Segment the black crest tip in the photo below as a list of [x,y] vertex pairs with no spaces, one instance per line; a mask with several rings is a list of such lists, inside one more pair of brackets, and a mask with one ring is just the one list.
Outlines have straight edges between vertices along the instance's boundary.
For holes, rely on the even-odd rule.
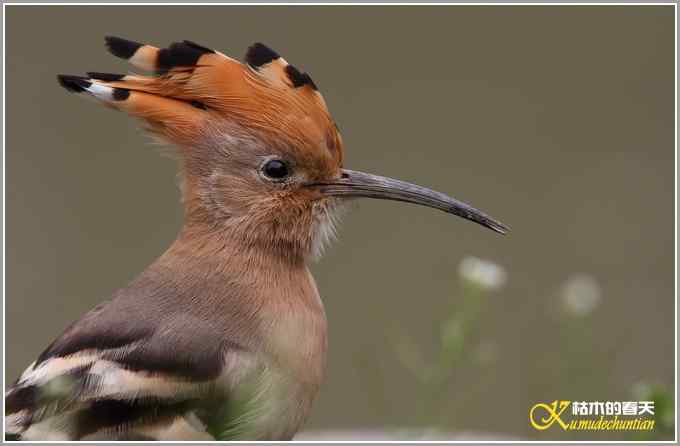
[[122,79],[127,75],[119,74],[106,73],[94,72],[88,72],[87,75],[92,79],[108,82],[114,82]]
[[281,56],[278,53],[265,45],[259,42],[258,42],[249,47],[245,57],[246,62],[253,68],[257,68],[263,65],[265,65],[279,58]]
[[143,46],[143,44],[136,42],[112,36],[106,36],[105,39],[107,47],[110,53],[119,58],[128,59],[132,57],[139,48]]
[[215,53],[215,51],[211,49],[196,43],[188,40],[184,40],[183,43],[188,46],[194,48],[194,49],[203,53]]
[[91,86],[92,83],[86,78],[81,76],[65,75],[58,75],[57,79],[60,85],[67,90],[74,93],[80,93],[84,91]]
[[214,51],[188,41],[184,41],[171,44],[168,48],[164,48],[159,51],[157,62],[159,72],[164,72],[174,67],[183,66],[195,66],[201,56],[207,53],[213,53]]
[[314,90],[318,90],[316,85],[308,74],[300,72],[297,68],[292,65],[287,65],[285,71],[295,88],[301,87],[305,85],[310,85]]
[[127,99],[130,95],[130,90],[123,88],[114,88],[113,91],[112,95],[112,99],[115,101],[122,101]]

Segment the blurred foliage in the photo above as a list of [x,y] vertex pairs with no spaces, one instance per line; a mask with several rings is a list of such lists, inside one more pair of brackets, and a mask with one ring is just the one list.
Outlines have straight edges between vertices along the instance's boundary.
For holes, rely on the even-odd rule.
[[654,401],[655,415],[654,413],[655,427],[652,431],[645,431],[631,432],[626,436],[626,440],[644,441],[656,441],[673,439],[675,427],[675,411],[674,407],[675,403],[673,392],[664,386],[656,384],[651,384],[644,382],[639,382],[632,387],[631,392],[634,399],[640,401]]
[[[419,438],[433,429],[465,429],[451,424],[452,417],[447,412],[446,400],[452,386],[454,374],[464,368],[475,371],[494,363],[498,353],[494,343],[482,342],[478,330],[491,294],[502,289],[507,281],[507,273],[502,267],[489,261],[468,257],[461,262],[458,271],[458,290],[451,296],[449,309],[439,324],[439,341],[435,353],[427,358],[423,350],[411,339],[401,334],[395,345],[395,350],[400,363],[416,381],[421,399],[414,402],[415,424],[423,429]],[[569,276],[561,286],[555,300],[551,305],[552,311],[546,316],[553,319],[555,330],[552,334],[559,349],[544,354],[551,367],[546,372],[569,378],[560,380],[564,385],[556,397],[571,398],[588,397],[592,400],[604,399],[617,400],[607,394],[608,370],[613,367],[616,355],[600,355],[593,344],[597,311],[603,304],[602,290],[598,281],[589,274],[580,273]],[[655,426],[654,431],[614,432],[588,432],[594,436],[607,435],[628,440],[647,441],[672,439],[674,432],[674,401],[672,391],[662,386],[641,382],[632,386],[631,393],[637,401],[655,401]],[[552,431],[562,439],[584,439],[585,432]]]
[[505,284],[507,277],[505,270],[494,263],[468,256],[461,263],[459,269],[460,288],[451,299],[450,309],[439,325],[439,340],[438,349],[433,358],[426,360],[420,348],[410,339],[403,336],[396,344],[396,351],[399,361],[412,375],[417,381],[422,398],[416,402],[418,408],[413,412],[418,414],[417,424],[421,426],[440,426],[446,418],[448,428],[452,427],[449,418],[443,409],[453,373],[464,364],[470,367],[477,367],[493,362],[495,357],[495,346],[480,341],[477,330],[482,313],[491,292],[501,289]]

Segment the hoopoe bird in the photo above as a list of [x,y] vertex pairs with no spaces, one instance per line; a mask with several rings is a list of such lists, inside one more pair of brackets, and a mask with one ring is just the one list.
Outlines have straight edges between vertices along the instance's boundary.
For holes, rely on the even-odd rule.
[[106,37],[108,50],[148,75],[89,73],[87,77],[58,75],[59,83],[68,91],[90,97],[140,119],[154,136],[176,146],[182,169],[183,227],[173,244],[137,278],[67,328],[5,393],[5,430],[8,440],[290,440],[305,422],[324,375],[327,345],[327,321],[317,288],[307,266],[333,237],[337,214],[348,200],[358,197],[393,200],[423,205],[468,219],[502,234],[509,228],[485,214],[442,193],[394,179],[346,169],[343,165],[344,144],[313,79],[260,42],[249,47],[244,63],[187,40],[162,49],[115,37]]

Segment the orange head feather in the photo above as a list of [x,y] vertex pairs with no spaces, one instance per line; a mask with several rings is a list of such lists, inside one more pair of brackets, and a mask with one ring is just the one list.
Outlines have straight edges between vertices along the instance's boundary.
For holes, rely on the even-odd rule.
[[310,76],[289,64],[273,50],[258,42],[250,47],[243,63],[195,43],[184,40],[163,49],[109,36],[106,45],[114,55],[128,60],[133,66],[152,73],[148,75],[119,75],[90,72],[88,77],[59,75],[59,82],[70,91],[89,94],[108,105],[142,119],[154,134],[179,146],[184,164],[184,197],[188,230],[204,229],[237,236],[245,246],[259,246],[299,260],[318,249],[333,231],[333,212],[347,197],[370,197],[418,203],[458,215],[503,233],[507,230],[505,226],[470,206],[428,189],[388,178],[343,169],[343,145],[338,129],[329,113],[324,100]]
[[109,36],[106,45],[114,55],[126,59],[135,67],[152,73],[148,75],[118,75],[90,72],[88,77],[59,76],[60,83],[71,91],[90,94],[108,105],[142,119],[153,134],[178,146],[184,163],[184,198],[188,220],[194,223],[214,224],[238,220],[240,229],[251,242],[284,245],[285,249],[309,251],[329,218],[333,199],[320,199],[318,191],[299,188],[295,185],[340,177],[343,157],[343,145],[337,128],[316,85],[306,73],[302,73],[265,45],[258,43],[250,47],[243,63],[192,42],[184,41],[163,49]]

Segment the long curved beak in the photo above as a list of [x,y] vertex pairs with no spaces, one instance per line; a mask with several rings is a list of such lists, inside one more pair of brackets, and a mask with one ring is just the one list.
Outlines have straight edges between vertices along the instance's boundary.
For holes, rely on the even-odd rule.
[[462,202],[436,191],[406,182],[390,178],[346,169],[343,168],[341,178],[324,182],[318,182],[308,185],[319,189],[325,196],[360,197],[390,200],[412,203],[438,209],[464,218],[486,227],[501,234],[505,234],[509,231],[509,227],[478,210]]

